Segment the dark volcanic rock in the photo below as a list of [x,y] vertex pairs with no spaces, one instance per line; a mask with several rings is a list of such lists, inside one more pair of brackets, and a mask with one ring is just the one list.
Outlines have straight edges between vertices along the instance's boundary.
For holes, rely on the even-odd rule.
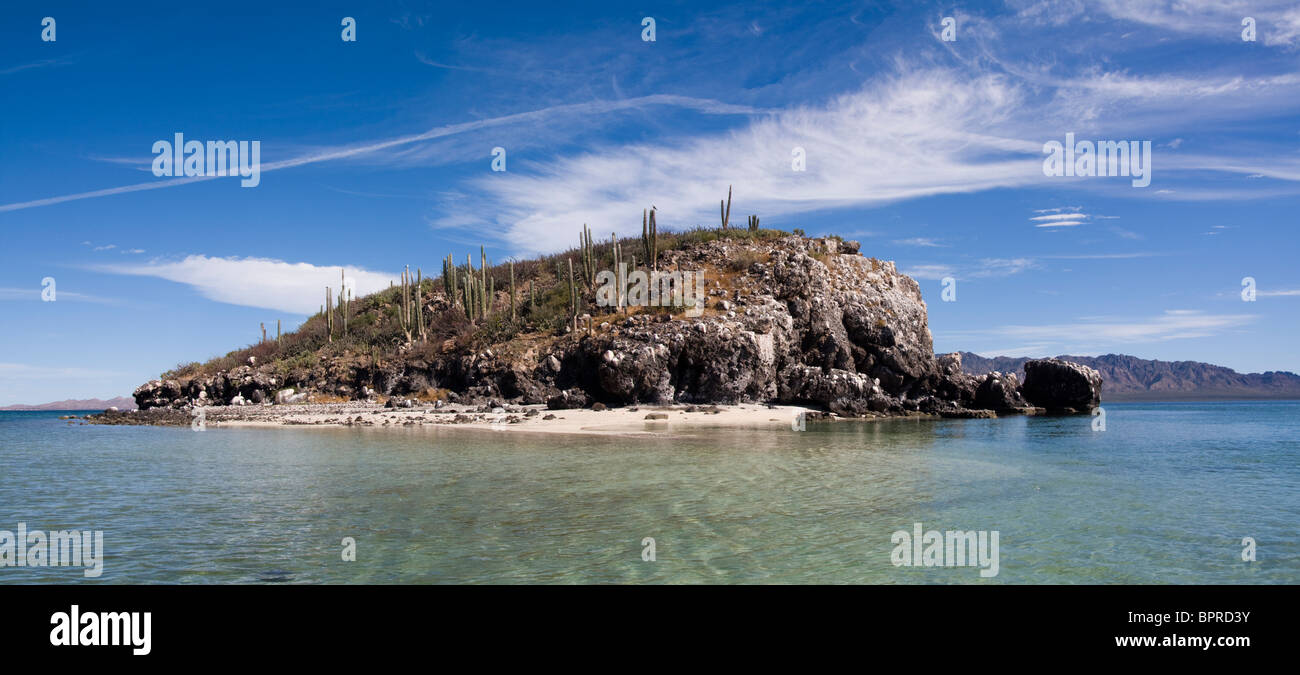
[[1022,397],[1018,377],[1013,373],[1005,375],[999,372],[994,372],[983,377],[975,392],[974,401],[974,407],[982,409],[998,411],[1009,411],[1021,409],[1028,407],[1028,403]]
[[547,409],[554,410],[584,408],[590,406],[590,399],[582,389],[574,388],[562,392],[554,396],[550,397],[547,401]]
[[1025,362],[1024,366],[1026,377],[1021,393],[1028,402],[1052,412],[1089,412],[1099,405],[1102,379],[1096,371],[1086,366],[1056,359],[1043,359]]

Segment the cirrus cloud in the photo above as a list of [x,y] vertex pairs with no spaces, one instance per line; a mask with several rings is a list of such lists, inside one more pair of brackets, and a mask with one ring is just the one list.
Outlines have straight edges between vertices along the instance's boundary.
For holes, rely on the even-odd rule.
[[266,258],[210,257],[203,255],[191,255],[177,261],[151,261],[147,263],[91,266],[94,270],[123,275],[154,277],[190,286],[207,299],[229,304],[278,310],[303,315],[315,314],[321,304],[325,288],[329,285],[337,294],[341,269],[355,297],[360,297],[386,288],[400,276],[351,266],[323,266],[302,262],[294,263]]

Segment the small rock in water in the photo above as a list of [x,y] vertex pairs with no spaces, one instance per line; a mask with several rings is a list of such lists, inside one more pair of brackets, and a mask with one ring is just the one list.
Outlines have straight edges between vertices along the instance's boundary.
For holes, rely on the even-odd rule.
[[286,582],[292,580],[292,574],[284,570],[274,569],[259,573],[257,576],[258,581],[265,582]]

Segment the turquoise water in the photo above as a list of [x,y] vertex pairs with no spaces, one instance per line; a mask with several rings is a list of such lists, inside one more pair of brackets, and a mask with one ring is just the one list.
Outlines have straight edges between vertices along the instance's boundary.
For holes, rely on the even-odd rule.
[[[1088,417],[809,424],[807,430],[715,430],[673,440],[530,435],[459,429],[217,429],[70,426],[55,412],[0,412],[0,530],[102,529],[106,552],[102,577],[84,580],[80,569],[0,567],[0,583],[746,583],[1300,583],[1300,402],[1107,404],[1107,430],[1095,433]],[[917,522],[927,529],[999,532],[999,575],[985,579],[972,567],[895,567],[890,535]],[[1256,562],[1241,561],[1243,536],[1256,540]],[[356,561],[342,561],[343,537],[356,539]],[[655,561],[641,559],[645,537],[655,539]]]

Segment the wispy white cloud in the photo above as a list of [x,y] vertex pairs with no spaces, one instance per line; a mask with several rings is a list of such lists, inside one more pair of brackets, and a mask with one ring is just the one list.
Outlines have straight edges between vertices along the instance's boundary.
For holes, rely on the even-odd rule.
[[[761,112],[749,106],[727,104],[719,101],[673,95],[661,94],[607,101],[594,101],[561,105],[520,113],[436,127],[423,133],[347,146],[325,148],[289,159],[260,164],[260,172],[266,172],[318,163],[359,157],[394,148],[488,128],[542,122],[552,118],[603,114],[615,111],[654,106],[671,106],[690,109],[705,114],[730,115],[749,115]],[[1,205],[0,212],[4,212],[50,205],[77,200],[171,187],[218,179],[214,176],[193,176],[169,179]]]
[[1034,259],[1021,257],[1022,258],[987,258],[980,260],[977,268],[970,274],[974,277],[1000,277],[1012,275],[1037,268],[1038,264]]
[[[1112,126],[1169,130],[1189,109],[1219,116],[1253,116],[1258,110],[1232,109],[1248,90],[1252,99],[1279,108],[1287,96],[1300,95],[1300,76],[1189,79],[1173,75],[1141,77],[1106,70],[1056,81],[1047,93],[1016,78],[977,69],[968,72],[910,67],[900,62],[895,71],[870,80],[862,89],[820,104],[803,104],[754,119],[741,129],[642,143],[611,145],[529,166],[527,171],[472,180],[475,206],[450,216],[460,226],[489,227],[506,231],[506,238],[521,254],[547,251],[557,236],[566,237],[583,221],[631,235],[638,224],[629,217],[651,202],[660,206],[660,223],[690,225],[714,221],[717,200],[732,183],[741,212],[757,212],[779,227],[783,217],[812,210],[874,205],[926,196],[1050,184],[1041,172],[1043,139],[1062,137],[1065,129],[1095,125],[1101,115]],[[1180,171],[1256,171],[1256,162],[1206,154],[1180,155],[1178,161],[1159,164],[1162,183]],[[1043,209],[1031,223],[1042,228],[1078,227],[1090,221],[1080,209]],[[1163,188],[1141,194],[1176,199],[1205,199],[1206,191]],[[1300,181],[1300,167],[1274,161],[1267,172],[1280,179]],[[796,146],[806,151],[807,171],[791,171],[790,154]],[[1251,192],[1224,189],[1210,199],[1239,198]],[[1105,189],[1101,180],[1070,183],[1088,191]],[[1085,99],[1071,103],[1075,91]]]
[[236,305],[272,309],[303,315],[314,314],[323,302],[325,288],[329,285],[337,295],[342,270],[355,298],[384,289],[401,276],[348,266],[324,266],[262,258],[225,258],[191,255],[179,261],[154,261],[138,264],[97,265],[90,269],[117,274],[153,277],[188,285],[210,300]]
[[[55,302],[62,302],[67,301],[114,305],[123,303],[119,298],[99,296],[64,290],[56,284],[55,289]],[[0,301],[42,301],[42,287],[29,288],[11,287],[0,287]]]
[[436,61],[428,57],[421,52],[416,52],[416,57],[418,61],[427,65],[437,68],[451,70],[457,70],[471,72],[496,72],[494,69],[472,66],[448,64]]
[[7,75],[27,70],[51,66],[63,65],[74,61],[73,57],[65,57],[61,58],[56,58],[46,59],[8,67],[0,68],[0,76]]
[[[999,186],[1031,184],[1043,179],[1039,160],[1024,160],[1041,152],[1041,142],[1020,140],[999,126],[1022,101],[1024,92],[999,76],[965,78],[948,70],[909,71],[877,80],[862,91],[839,97],[823,105],[801,105],[752,120],[745,128],[660,142],[605,147],[530,167],[527,173],[494,176],[474,181],[475,194],[494,209],[472,208],[467,213],[499,213],[497,220],[480,224],[507,228],[507,239],[522,252],[542,252],[582,222],[603,224],[603,228],[629,233],[637,226],[626,216],[653,202],[659,206],[660,224],[687,225],[714,221],[719,197],[726,195],[727,185],[735,185],[735,207],[741,212],[758,212],[778,226],[782,217],[815,209],[874,204],[929,195],[971,192]],[[792,171],[791,156],[797,147],[806,152],[806,171]]]
[[947,277],[954,277],[956,273],[952,266],[939,264],[920,264],[910,266],[902,270],[902,273],[915,279],[922,280],[940,280]]
[[1043,215],[1032,217],[1028,220],[1035,222],[1050,222],[1087,219],[1089,216],[1085,214],[1074,212],[1070,213],[1062,213]]
[[1102,260],[1133,259],[1169,255],[1168,253],[1154,252],[1127,252],[1125,253],[1091,254],[1074,254],[1052,255],[1044,255],[1039,257],[1046,259],[1081,260]]
[[1060,213],[1064,211],[1077,212],[1082,210],[1082,206],[1066,206],[1064,207],[1056,207],[1041,209],[1037,209],[1032,212],[1036,213],[1043,214],[1054,213]]
[[1072,227],[1083,225],[1088,219],[1089,215],[1081,212],[1079,207],[1059,207],[1057,208],[1035,210],[1039,215],[1030,217],[1029,221],[1037,228],[1049,228]]
[[905,246],[928,247],[943,247],[946,245],[939,243],[937,239],[918,237],[904,239],[894,240],[893,243]]
[[1009,276],[1039,268],[1039,264],[1033,258],[984,258],[972,263],[958,265],[950,264],[917,264],[906,267],[902,273],[919,280],[939,280],[949,276],[957,279],[982,278],[993,278]]
[[1044,344],[1054,349],[1067,349],[1071,346],[1093,349],[1106,349],[1114,345],[1161,342],[1172,340],[1208,337],[1242,327],[1255,320],[1258,316],[1250,314],[1210,314],[1197,310],[1168,310],[1159,315],[1137,318],[1085,317],[1073,322],[1036,325],[1009,325],[995,328],[948,333],[945,337],[955,340],[994,339]]
[[94,252],[117,250],[122,254],[141,254],[145,252],[145,249],[135,248],[120,249],[116,244],[105,244],[96,246],[89,241],[83,241],[81,245],[91,247]]
[[1095,7],[1115,17],[1175,32],[1227,40],[1241,41],[1242,19],[1248,16],[1256,20],[1257,41],[1267,46],[1293,46],[1300,42],[1300,7],[1290,0],[1255,0],[1251,2],[1236,0],[1099,0]]

